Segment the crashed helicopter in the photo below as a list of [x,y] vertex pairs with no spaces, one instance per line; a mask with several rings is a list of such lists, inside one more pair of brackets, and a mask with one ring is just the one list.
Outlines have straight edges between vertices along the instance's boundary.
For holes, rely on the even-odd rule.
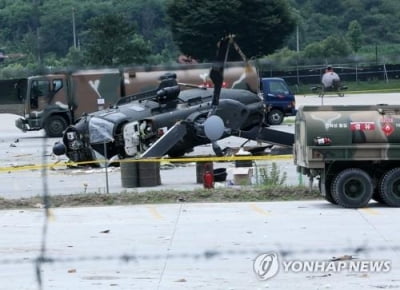
[[[196,146],[211,143],[215,154],[221,157],[225,152],[217,145],[218,140],[231,136],[238,136],[243,138],[291,147],[294,141],[293,134],[269,128],[265,120],[268,109],[259,94],[259,77],[257,71],[244,56],[231,35],[221,39],[218,45],[216,60],[212,66],[209,76],[214,84],[213,88],[198,86],[193,86],[189,89],[180,89],[191,84],[179,84],[174,73],[168,73],[161,78],[158,89],[125,97],[120,100],[110,108],[82,116],[75,124],[68,127],[64,132],[61,142],[57,142],[53,147],[54,154],[59,155],[66,154],[69,159],[74,162],[91,162],[101,159],[120,159],[132,157],[140,158],[161,157],[167,154],[171,157],[179,157],[193,150]],[[245,60],[244,72],[231,88],[223,88],[224,79],[223,75],[225,63],[231,44]]]

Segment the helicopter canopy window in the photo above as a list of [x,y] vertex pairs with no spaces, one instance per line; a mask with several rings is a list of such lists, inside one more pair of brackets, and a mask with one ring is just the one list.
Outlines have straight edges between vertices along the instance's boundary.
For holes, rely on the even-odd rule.
[[45,80],[33,80],[31,84],[30,103],[31,109],[35,109],[39,108],[39,101],[40,99],[44,99],[45,103],[47,103],[46,100],[48,98],[49,92],[49,81]]
[[113,141],[114,140],[113,135],[114,124],[106,120],[101,118],[93,117],[94,118],[90,118],[88,128],[89,128],[90,138],[90,143],[93,144],[108,143]]

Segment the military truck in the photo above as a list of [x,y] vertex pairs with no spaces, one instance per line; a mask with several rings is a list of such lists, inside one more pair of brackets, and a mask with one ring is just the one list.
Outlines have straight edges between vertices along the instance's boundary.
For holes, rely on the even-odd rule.
[[400,106],[390,105],[355,105],[353,106],[306,106],[298,108],[295,123],[294,163],[297,167],[298,172],[309,177],[311,182],[316,177],[319,181],[319,188],[322,194],[328,202],[348,208],[356,208],[365,207],[372,199],[389,206],[400,207]]
[[[173,73],[179,83],[186,83],[190,86],[200,86],[211,87],[212,83],[208,75],[210,64],[199,64],[197,65],[180,65],[168,67],[141,67],[114,69],[81,70],[29,77],[27,83],[27,91],[24,103],[24,116],[16,121],[16,126],[23,131],[28,131],[44,129],[48,137],[60,137],[69,124],[73,124],[83,113],[89,113],[103,109],[115,104],[118,98],[156,89],[160,82],[160,77]],[[244,73],[245,69],[243,63],[232,63],[225,69],[223,86],[227,88],[234,87],[243,88],[243,84],[248,89],[257,93],[259,85],[257,75],[251,76]]]

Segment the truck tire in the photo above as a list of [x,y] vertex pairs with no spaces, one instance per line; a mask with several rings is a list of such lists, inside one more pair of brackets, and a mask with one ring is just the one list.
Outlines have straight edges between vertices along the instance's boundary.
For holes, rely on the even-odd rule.
[[400,168],[394,168],[385,173],[379,183],[379,196],[383,203],[387,204],[388,206],[395,207],[400,207]]
[[59,115],[54,115],[52,116],[51,116],[46,120],[44,128],[46,133],[47,137],[62,137],[63,133],[63,132],[67,127],[68,125],[66,119]]
[[363,170],[358,168],[349,168],[344,170],[337,174],[332,183],[331,190],[333,199],[340,205],[346,208],[356,208],[365,207],[368,203],[372,197],[374,188],[371,177]]
[[278,109],[272,109],[272,110],[268,112],[267,119],[267,120],[270,125],[279,125],[283,122],[284,116],[284,115],[282,111]]
[[381,197],[380,192],[378,192],[378,189],[375,189],[373,194],[372,199],[379,203],[385,204],[384,200]]
[[[325,194],[323,194],[325,200],[332,204],[337,204],[337,202],[333,199],[331,191],[331,182],[329,179],[324,186],[325,186]],[[322,188],[321,179],[320,179],[318,184],[320,192],[322,193]]]

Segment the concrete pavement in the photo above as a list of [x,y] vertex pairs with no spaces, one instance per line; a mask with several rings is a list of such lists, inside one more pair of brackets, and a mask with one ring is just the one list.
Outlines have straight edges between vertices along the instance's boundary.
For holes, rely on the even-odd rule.
[[[366,209],[345,209],[330,205],[322,201],[309,201],[240,203],[144,205],[117,207],[62,208],[52,209],[46,237],[46,255],[56,261],[41,266],[43,289],[242,289],[391,289],[400,287],[400,254],[398,246],[400,239],[396,224],[398,209],[376,206]],[[0,241],[0,289],[39,289],[33,261],[39,256],[42,239],[43,211],[38,209],[6,210],[0,211],[2,237]],[[253,262],[258,255],[270,251],[290,253],[280,259],[304,261],[309,260],[327,261],[334,257],[353,255],[359,260],[389,260],[392,266],[389,273],[335,271],[321,272],[285,272],[282,266],[276,277],[261,282],[253,271]],[[369,247],[363,252],[354,253],[356,247]],[[127,262],[123,255],[134,258]]]

